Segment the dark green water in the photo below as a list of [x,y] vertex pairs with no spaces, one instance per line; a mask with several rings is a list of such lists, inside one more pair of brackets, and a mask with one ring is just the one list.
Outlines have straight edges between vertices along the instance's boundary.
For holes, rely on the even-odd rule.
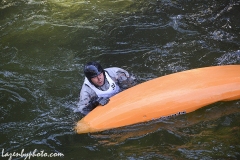
[[[170,118],[164,121],[159,120],[92,134],[76,135],[72,129],[75,122],[82,118],[80,115],[74,114],[73,110],[78,102],[79,93],[83,80],[82,67],[87,61],[97,60],[105,67],[118,66],[134,73],[140,82],[168,74],[190,69],[209,66],[231,64],[240,64],[240,0],[215,0],[211,1],[177,0],[110,0],[88,0],[1,0],[0,7],[0,129],[0,146],[2,159],[9,159],[2,156],[3,148],[5,153],[21,152],[23,148],[26,154],[35,150],[50,153],[63,153],[64,157],[48,158],[53,159],[126,159],[130,160],[139,159],[240,159],[240,101],[226,102],[221,102],[207,106],[192,113]],[[46,159],[43,157],[33,157],[30,159]],[[25,159],[20,157],[14,157],[14,159]]]

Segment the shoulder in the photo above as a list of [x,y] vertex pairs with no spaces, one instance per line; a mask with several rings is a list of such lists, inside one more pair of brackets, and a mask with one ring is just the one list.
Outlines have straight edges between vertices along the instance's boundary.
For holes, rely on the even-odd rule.
[[128,72],[125,70],[121,68],[117,67],[110,67],[112,68],[108,68],[104,69],[108,74],[111,78],[118,79],[120,74],[121,74],[125,73],[123,74],[128,75]]
[[124,69],[117,67],[109,67],[111,68],[107,68],[103,69],[109,72],[117,72]]
[[96,95],[96,94],[93,89],[92,89],[85,83],[83,83],[80,93],[80,99],[85,99],[86,97],[90,97],[90,98]]
[[110,67],[112,68],[107,68],[103,70],[107,71],[110,75],[113,74],[115,75],[121,73],[126,73],[124,74],[128,73],[127,74],[129,73],[125,70],[121,68],[117,67]]

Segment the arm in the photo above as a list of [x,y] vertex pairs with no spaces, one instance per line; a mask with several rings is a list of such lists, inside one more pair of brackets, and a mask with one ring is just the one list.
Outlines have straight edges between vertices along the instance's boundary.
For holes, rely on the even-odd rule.
[[114,83],[117,83],[122,90],[129,88],[135,85],[136,85],[136,78],[132,75],[131,75],[125,70],[121,68],[115,67],[111,67],[113,68],[107,68],[106,70],[109,74],[111,78],[116,82]]
[[80,100],[78,104],[78,108],[74,110],[76,111],[73,112],[80,112],[85,115],[86,115],[95,108],[99,105],[101,105],[103,106],[109,102],[109,98],[98,97],[94,91],[86,85],[83,85],[80,93]]
[[89,87],[87,85],[83,84],[80,92],[79,102],[77,108],[73,111],[76,112],[80,112],[85,115],[89,113],[91,110],[95,108],[94,106],[94,108],[90,106],[89,106],[91,99],[95,98],[96,97],[97,97],[96,93]]

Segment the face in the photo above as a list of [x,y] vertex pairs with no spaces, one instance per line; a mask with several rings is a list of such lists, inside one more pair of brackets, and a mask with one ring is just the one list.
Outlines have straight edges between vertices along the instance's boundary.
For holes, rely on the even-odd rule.
[[104,83],[104,74],[102,73],[97,76],[93,78],[91,78],[92,83],[97,86],[99,87],[103,85]]

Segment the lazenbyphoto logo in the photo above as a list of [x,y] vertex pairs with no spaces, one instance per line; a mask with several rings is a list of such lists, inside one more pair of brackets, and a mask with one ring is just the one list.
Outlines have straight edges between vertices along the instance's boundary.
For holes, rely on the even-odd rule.
[[21,152],[5,152],[4,148],[3,150],[2,148],[2,153],[1,155],[4,159],[4,157],[7,158],[9,159],[7,160],[10,160],[14,158],[14,157],[18,158],[16,157],[24,157],[24,160],[29,159],[33,157],[62,157],[65,155],[62,153],[45,153],[44,150],[40,151],[39,151],[36,149],[32,152],[25,153],[24,149],[21,150]]

